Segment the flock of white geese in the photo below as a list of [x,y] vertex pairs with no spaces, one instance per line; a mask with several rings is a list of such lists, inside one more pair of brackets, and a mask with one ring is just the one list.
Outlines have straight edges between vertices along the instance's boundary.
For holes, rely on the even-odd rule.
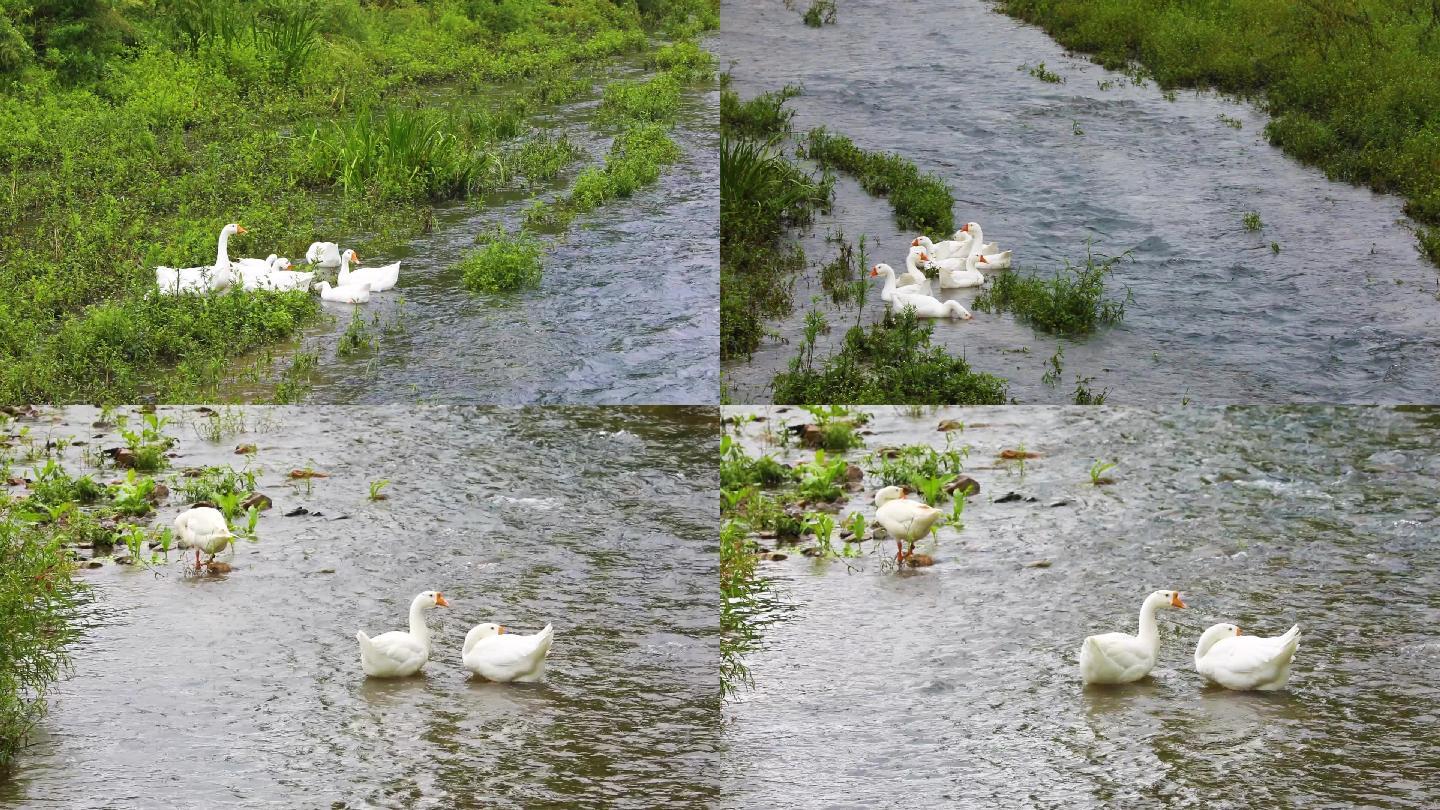
[[[1195,669],[1205,680],[1233,690],[1276,691],[1286,686],[1301,634],[1298,624],[1279,637],[1244,636],[1235,624],[1221,623],[1209,627],[1198,640],[1194,656]],[[1151,593],[1141,605],[1137,635],[1115,632],[1085,637],[1079,652],[1079,668],[1084,684],[1125,684],[1147,677],[1157,663],[1160,647],[1156,613],[1161,610],[1186,608],[1178,591],[1164,590]],[[913,554],[913,543],[926,536],[943,515],[940,509],[907,498],[908,488],[888,486],[875,493],[876,519],[896,542],[897,564]],[[910,550],[902,549],[902,541],[909,541]]]
[[306,264],[321,268],[339,268],[335,285],[327,281],[314,282],[315,273],[295,271],[289,259],[271,253],[266,259],[250,258],[229,259],[228,240],[233,235],[248,233],[238,222],[225,225],[219,235],[216,260],[213,265],[187,268],[156,267],[156,281],[160,293],[169,295],[198,294],[224,290],[237,285],[246,290],[315,290],[323,300],[341,303],[360,304],[368,302],[372,293],[392,289],[398,282],[400,262],[372,268],[360,268],[360,258],[353,249],[342,250],[334,242],[314,242],[307,249]]
[[1012,250],[1001,251],[996,243],[985,243],[982,227],[977,222],[969,222],[954,233],[951,240],[936,243],[924,234],[913,239],[905,261],[906,272],[898,275],[890,264],[878,263],[871,268],[870,277],[884,277],[881,300],[898,310],[913,309],[917,318],[969,318],[974,317],[958,301],[942,301],[934,296],[927,270],[935,271],[937,285],[941,290],[983,286],[986,272],[1010,269]]
[[[465,637],[461,653],[462,664],[467,670],[488,680],[499,682],[538,682],[544,679],[545,663],[553,638],[553,627],[548,623],[539,633],[527,635],[509,632],[501,625],[486,623],[472,628]],[[425,613],[436,607],[450,607],[441,592],[426,591],[413,598],[409,611],[409,630],[385,632],[372,638],[357,630],[362,670],[367,677],[394,678],[415,675],[430,659],[432,647]],[[196,570],[201,567],[201,552],[209,555],[208,563],[213,564],[214,556],[233,544],[234,536],[224,515],[216,508],[201,506],[183,511],[174,521],[177,546],[183,550],[194,549]]]

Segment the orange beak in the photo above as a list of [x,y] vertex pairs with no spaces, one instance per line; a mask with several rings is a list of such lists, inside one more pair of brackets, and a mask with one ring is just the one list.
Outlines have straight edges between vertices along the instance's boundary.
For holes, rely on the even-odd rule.
[[1241,629],[1237,627],[1235,633],[1236,636],[1238,636],[1242,634],[1242,633]]
[[962,232],[968,233],[968,232],[968,223],[959,230]]
[[1172,593],[1171,605],[1176,608],[1185,608],[1186,606],[1181,600],[1178,592]]
[[979,254],[978,259],[978,263],[988,263],[988,261],[983,254]]
[[919,242],[918,236],[916,239],[912,240],[912,247],[915,247],[920,245],[920,240]]
[[356,254],[352,249],[351,253],[352,259],[357,265],[361,263],[361,260],[357,253]]
[[249,231],[241,225],[237,224],[236,229],[237,227],[237,234],[245,234]]
[[507,630],[505,626],[499,626],[498,631],[499,634],[503,634],[507,632]]
[[449,607],[449,603],[445,599],[442,594],[437,592],[436,599],[436,605],[443,607]]
[[930,261],[930,258],[927,253],[922,252],[920,255],[920,259],[923,261]]
[[908,488],[901,487],[900,493],[901,491],[900,497],[905,498],[908,496],[909,492]]
[[870,277],[878,277],[878,265],[871,268]]

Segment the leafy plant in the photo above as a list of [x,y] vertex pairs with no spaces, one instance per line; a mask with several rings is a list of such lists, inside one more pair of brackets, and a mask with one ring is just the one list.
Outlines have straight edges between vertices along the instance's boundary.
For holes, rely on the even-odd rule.
[[495,293],[511,291],[524,287],[538,286],[541,280],[543,248],[537,239],[523,230],[510,234],[497,227],[492,233],[482,236],[487,241],[483,247],[466,255],[459,264],[464,285],[471,290]]
[[381,491],[390,483],[388,479],[381,479],[369,483],[369,488],[368,499],[371,501],[378,501],[387,499],[389,497]]
[[1106,298],[1105,279],[1128,253],[1113,257],[1095,255],[1088,246],[1084,265],[1074,266],[1068,261],[1048,279],[1016,272],[996,274],[991,284],[974,301],[973,306],[978,310],[990,312],[1012,311],[1022,320],[1045,332],[1069,335],[1088,334],[1101,326],[1117,323],[1123,318],[1127,303],[1132,300],[1128,290],[1124,299]]
[[1113,479],[1104,474],[1117,466],[1117,462],[1107,462],[1097,459],[1091,466],[1089,470],[1090,481],[1092,485],[1099,486],[1114,483]]
[[1262,220],[1258,212],[1251,211],[1246,213],[1243,218],[1243,225],[1246,231],[1257,232],[1261,230],[1263,226]]

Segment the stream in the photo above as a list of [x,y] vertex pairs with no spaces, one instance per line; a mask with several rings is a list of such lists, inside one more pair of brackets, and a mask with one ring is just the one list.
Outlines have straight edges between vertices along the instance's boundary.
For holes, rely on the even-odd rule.
[[[308,399],[313,402],[376,404],[418,400],[446,403],[713,404],[718,386],[718,91],[691,88],[684,93],[673,137],[684,153],[679,163],[663,168],[659,182],[577,218],[564,234],[544,234],[543,278],[539,289],[492,295],[468,292],[455,265],[475,244],[476,235],[502,223],[509,231],[520,228],[532,194],[511,190],[436,209],[433,231],[413,238],[396,253],[362,256],[367,267],[402,260],[399,283],[393,291],[377,294],[361,308],[378,348],[343,357],[336,351],[354,306],[323,302],[329,315],[280,352],[287,356],[301,346],[320,355]],[[529,124],[555,137],[563,133],[587,152],[537,195],[548,200],[567,189],[578,173],[607,154],[615,129],[589,126],[600,101],[597,90],[578,102],[548,109]],[[222,393],[223,399],[272,399],[273,385],[233,380]],[[606,81],[647,76],[636,60],[607,72]]]
[[[1015,250],[1015,267],[1050,274],[1066,260],[1083,263],[1088,240],[1097,254],[1133,253],[1106,283],[1112,297],[1135,296],[1121,324],[1075,340],[1039,333],[1008,314],[975,313],[974,321],[937,322],[933,341],[981,369],[1010,379],[1012,397],[1029,404],[1070,402],[1077,374],[1093,378],[1092,390],[1110,390],[1110,402],[1155,404],[1259,402],[1431,402],[1440,386],[1440,315],[1438,271],[1419,256],[1400,199],[1327,179],[1268,145],[1262,134],[1266,117],[1252,105],[1209,93],[1181,91],[1169,102],[1152,81],[1141,86],[1065,51],[1040,30],[993,11],[981,0],[919,0],[897,14],[893,4],[863,0],[842,4],[836,25],[809,29],[779,1],[723,3],[723,28],[716,47],[742,98],[800,83],[805,94],[789,102],[799,136],[818,125],[851,137],[862,149],[894,151],[945,180],[956,197],[956,224],[978,220],[987,240]],[[770,381],[795,353],[812,296],[824,296],[817,268],[836,254],[826,234],[868,235],[869,260],[901,268],[913,233],[897,232],[889,200],[869,197],[850,177],[841,174],[833,215],[821,216],[803,243],[813,267],[796,283],[795,309],[751,360],[726,361],[722,372],[733,402],[768,402]],[[820,340],[832,354],[856,312],[835,310],[825,302],[835,328]],[[1052,389],[1043,382],[1044,364],[1059,346],[1064,350],[1064,380]],[[1066,82],[1048,84],[1022,70],[1042,64]],[[865,321],[880,318],[878,287],[866,303]],[[1249,233],[1241,222],[1250,210],[1261,215],[1262,230]],[[944,291],[968,307],[977,290]]]
[[[250,464],[275,506],[260,518],[257,543],[238,542],[230,574],[188,575],[178,553],[153,569],[111,564],[79,574],[95,586],[95,607],[84,636],[71,650],[75,673],[50,691],[50,709],[8,780],[0,778],[0,806],[105,807],[245,807],[704,806],[715,800],[718,732],[715,519],[717,413],[706,408],[504,409],[435,406],[331,409],[324,420],[297,406],[225,409],[227,420],[241,413],[245,429],[216,443],[200,437],[206,418],[186,409],[161,408],[179,442],[174,467],[246,464],[235,445],[258,445]],[[472,678],[460,663],[460,645],[468,628],[491,621],[529,634],[552,622],[556,632],[544,684],[495,684]],[[369,681],[361,674],[355,633],[404,629],[410,600],[428,588],[442,591],[452,606],[429,614],[434,654],[419,677]],[[38,437],[91,437],[96,410],[79,406],[22,422]],[[185,506],[173,495],[154,518],[166,524]],[[309,466],[329,476],[292,482],[288,471]],[[368,500],[368,483],[388,478],[385,501]],[[79,475],[81,447],[74,447],[67,467]]]
[[[1022,407],[925,411],[878,407],[864,448],[846,456],[856,463],[878,448],[916,444],[968,446],[966,469],[982,486],[963,512],[963,531],[948,527],[916,548],[937,558],[934,567],[895,571],[893,542],[866,542],[859,558],[811,559],[783,546],[787,559],[760,563],[772,593],[787,603],[746,662],[757,685],[724,706],[724,807],[1343,807],[1426,808],[1440,804],[1440,750],[1434,745],[1440,693],[1433,673],[1440,664],[1440,552],[1433,485],[1440,470],[1440,409],[1248,407],[1151,410]],[[1297,621],[1304,630],[1287,691],[1244,694],[1206,686],[1193,669],[1194,643],[1203,629],[1223,620],[1256,635],[1279,635]],[[1160,613],[1160,662],[1147,680],[1121,687],[1083,688],[1077,668],[1078,646],[1092,632],[1134,631],[1144,595],[1161,588],[1182,590],[1188,609]],[[765,451],[790,464],[812,454],[762,444],[763,428],[810,420],[797,409],[734,409],[770,418],[744,427],[740,439],[752,455]],[[848,495],[839,513],[874,514],[875,477],[867,474],[863,491]],[[1099,458],[1117,461],[1109,486],[1091,485],[1090,465]],[[1024,464],[997,460],[1001,450],[1022,448],[1040,455]],[[964,431],[937,433],[941,419],[960,419]]]

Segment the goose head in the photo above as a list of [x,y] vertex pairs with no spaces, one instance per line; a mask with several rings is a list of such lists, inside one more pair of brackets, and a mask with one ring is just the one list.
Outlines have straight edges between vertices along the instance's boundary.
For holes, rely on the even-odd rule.
[[928,236],[922,235],[912,240],[911,247],[922,247],[928,249],[933,249],[933,242]]
[[360,256],[352,249],[348,249],[345,254],[346,259],[351,263],[358,266],[361,264]]
[[1199,638],[1196,649],[1196,656],[1197,660],[1205,655],[1213,645],[1224,639],[1242,635],[1239,626],[1227,623],[1221,623],[1209,627]]
[[222,229],[222,233],[229,235],[245,234],[249,231],[238,223],[229,223]]
[[1147,602],[1154,603],[1155,607],[1163,609],[1184,609],[1186,606],[1181,599],[1179,591],[1165,590],[1159,590],[1154,592],[1147,598]]
[[964,233],[973,236],[981,231],[981,226],[975,222],[967,222],[964,226],[963,225],[957,233]]
[[878,277],[893,277],[894,271],[890,265],[883,263],[878,263],[872,267],[869,274],[871,278]]
[[294,265],[286,258],[282,257],[278,257],[273,260],[272,265],[275,270],[284,271],[289,271]]
[[908,492],[908,488],[891,485],[883,488],[878,491],[874,497],[874,502],[877,508],[891,501],[907,498]]
[[416,596],[412,603],[412,606],[417,606],[423,609],[432,609],[436,607],[449,607],[448,603],[441,592],[433,591],[426,591]]
[[492,623],[479,624],[468,633],[468,640],[477,641],[503,634],[507,632],[505,626]]

